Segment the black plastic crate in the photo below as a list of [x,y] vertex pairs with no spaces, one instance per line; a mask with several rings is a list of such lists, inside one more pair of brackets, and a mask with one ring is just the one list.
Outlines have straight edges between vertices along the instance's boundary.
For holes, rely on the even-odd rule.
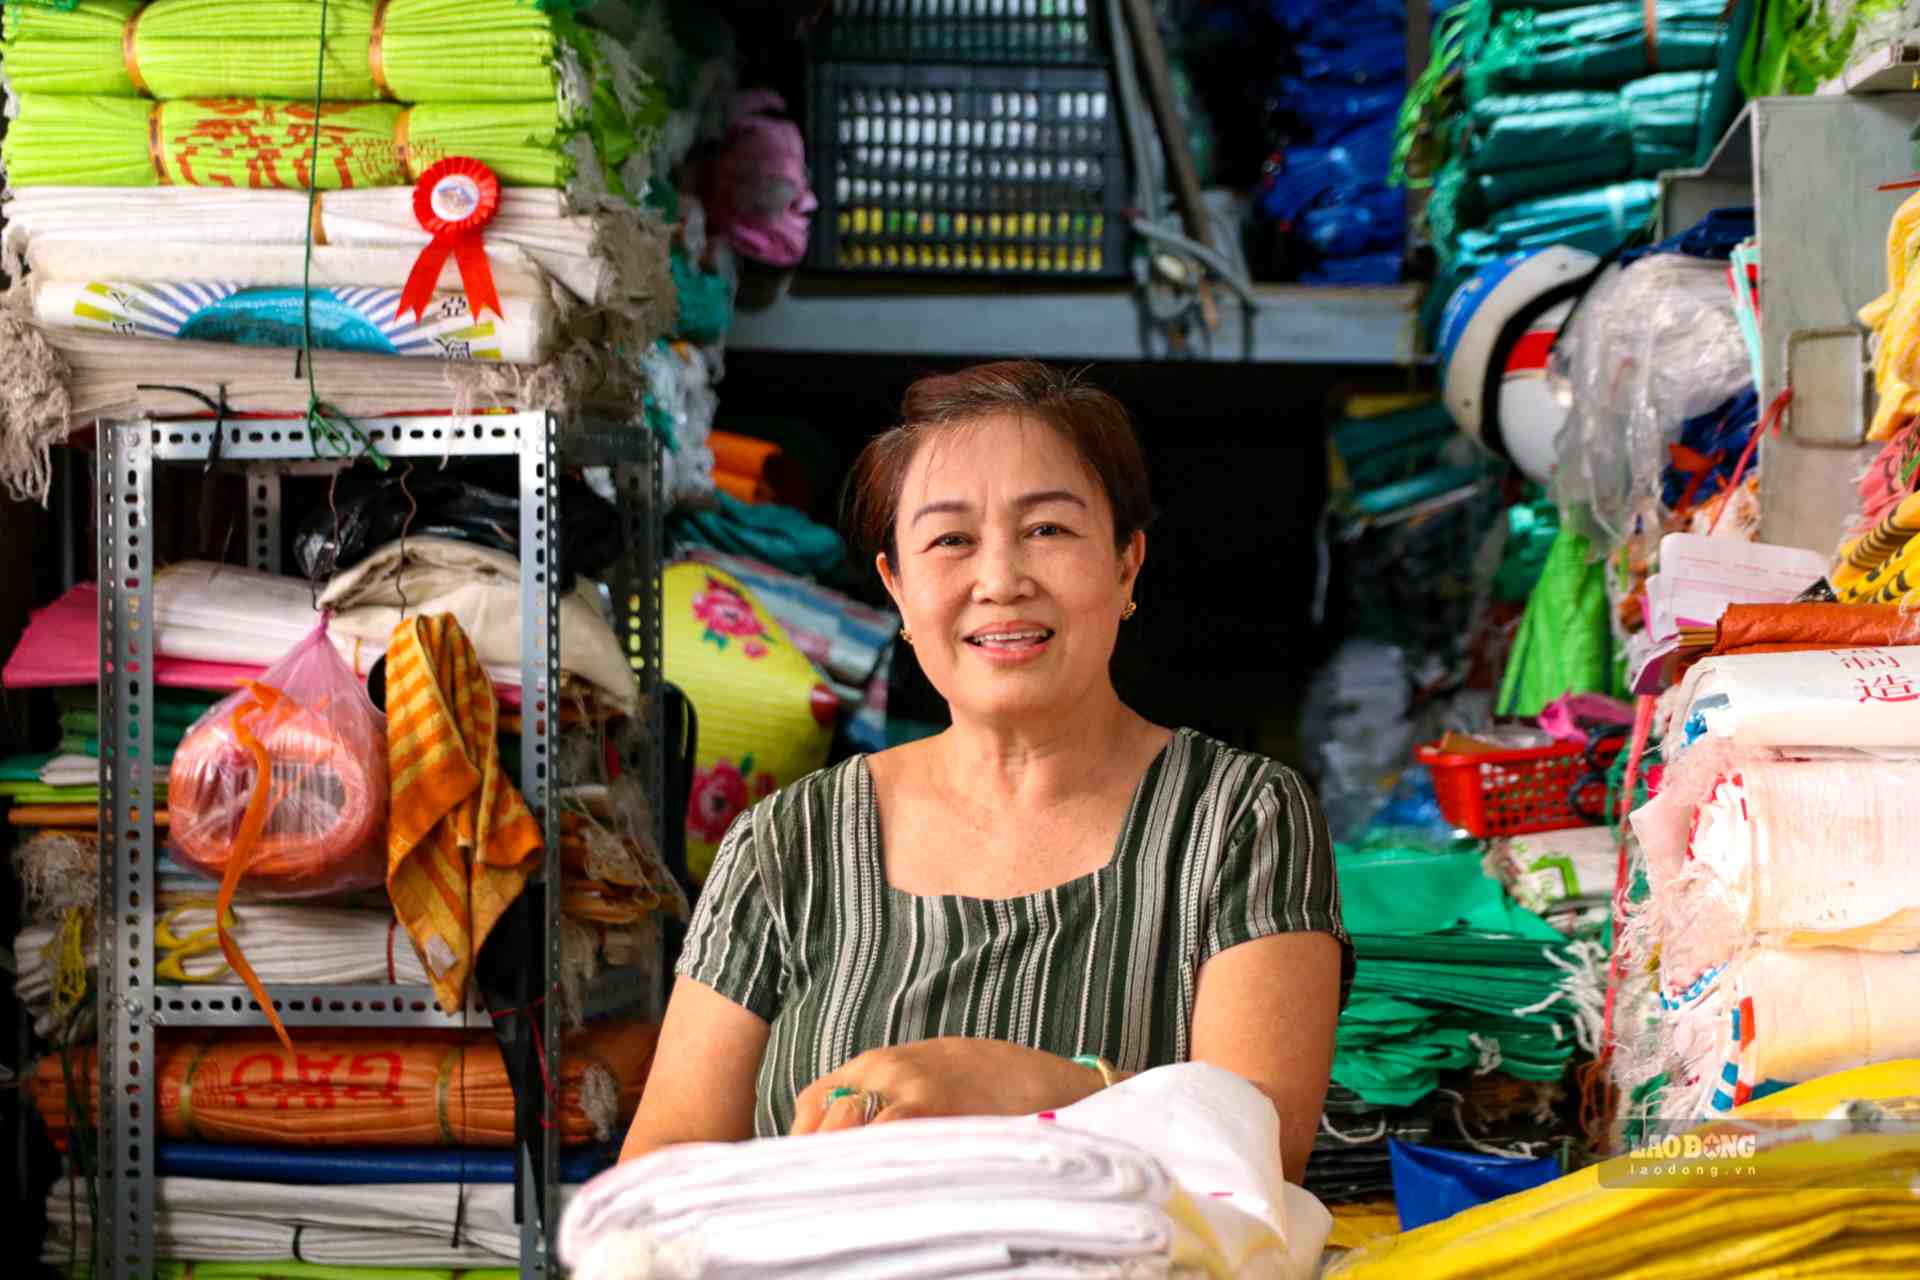
[[903,62],[1060,64],[1107,65],[1102,0],[833,0],[830,17],[817,37],[818,55],[827,60],[876,59]]
[[821,208],[816,217],[809,266],[828,271],[1098,279],[1126,275],[1128,175],[1122,121],[1106,68],[823,63],[813,64],[810,88],[814,167]]

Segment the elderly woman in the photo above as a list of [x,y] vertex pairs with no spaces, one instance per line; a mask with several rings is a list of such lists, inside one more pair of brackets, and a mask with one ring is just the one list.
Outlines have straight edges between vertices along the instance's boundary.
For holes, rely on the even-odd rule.
[[1251,1080],[1278,1108],[1287,1176],[1300,1179],[1317,1129],[1352,952],[1341,925],[1331,846],[1317,802],[1292,770],[1198,734],[1148,723],[1119,700],[1108,670],[1119,627],[1133,614],[1150,510],[1147,472],[1125,410],[1109,395],[1039,363],[1007,362],[921,380],[906,394],[902,424],[868,444],[853,473],[849,513],[905,623],[902,636],[951,710],[952,726],[935,737],[830,767],[760,802],[736,821],[722,843],[690,926],[650,1079],[623,1153],[628,1158],[667,1144],[814,1132],[916,1117],[1025,1114],[1068,1105],[1136,1071],[1189,1060],[1207,1061]]

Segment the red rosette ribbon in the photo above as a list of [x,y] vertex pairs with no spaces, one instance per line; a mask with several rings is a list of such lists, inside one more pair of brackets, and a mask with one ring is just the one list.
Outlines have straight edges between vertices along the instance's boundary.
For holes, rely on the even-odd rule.
[[501,182],[486,165],[471,157],[450,157],[428,168],[416,185],[413,204],[417,222],[434,237],[415,262],[396,308],[396,320],[413,310],[416,320],[423,320],[446,261],[451,255],[456,261],[476,321],[489,310],[505,319],[484,247],[482,231],[498,212],[501,198]]

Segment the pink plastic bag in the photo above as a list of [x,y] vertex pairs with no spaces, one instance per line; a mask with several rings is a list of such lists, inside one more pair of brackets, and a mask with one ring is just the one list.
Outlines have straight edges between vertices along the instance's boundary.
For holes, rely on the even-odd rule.
[[705,201],[712,233],[726,237],[740,255],[778,268],[797,265],[806,253],[811,215],[819,204],[808,183],[803,137],[795,123],[772,114],[785,108],[779,94],[763,89],[736,94],[730,105],[729,131],[725,147],[710,167]]
[[176,860],[222,882],[222,916],[233,888],[243,887],[261,896],[299,898],[381,887],[386,878],[387,746],[385,719],[328,639],[325,620],[261,676],[210,709],[188,732],[173,759],[169,782],[170,840]]

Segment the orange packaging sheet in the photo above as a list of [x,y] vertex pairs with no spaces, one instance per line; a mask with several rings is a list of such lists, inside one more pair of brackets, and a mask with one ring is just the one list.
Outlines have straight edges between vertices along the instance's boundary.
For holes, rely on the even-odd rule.
[[1792,603],[1784,604],[1729,604],[1721,618],[1712,655],[1920,645],[1920,611],[1897,605],[1854,605],[1823,603]]
[[[330,1032],[324,1039],[301,1035],[290,1052],[265,1029],[241,1034],[162,1035],[158,1047],[160,1126],[165,1139],[281,1146],[511,1146],[514,1100],[499,1049],[490,1035],[429,1032],[404,1033]],[[570,1145],[618,1138],[637,1106],[658,1037],[658,1026],[636,1022],[597,1023],[566,1040],[558,1081],[561,1140]],[[54,1139],[63,1143],[71,1125],[65,1070],[58,1054],[39,1062],[32,1083],[33,1100]],[[81,1050],[68,1063],[89,1102],[95,1097],[93,1053]]]

